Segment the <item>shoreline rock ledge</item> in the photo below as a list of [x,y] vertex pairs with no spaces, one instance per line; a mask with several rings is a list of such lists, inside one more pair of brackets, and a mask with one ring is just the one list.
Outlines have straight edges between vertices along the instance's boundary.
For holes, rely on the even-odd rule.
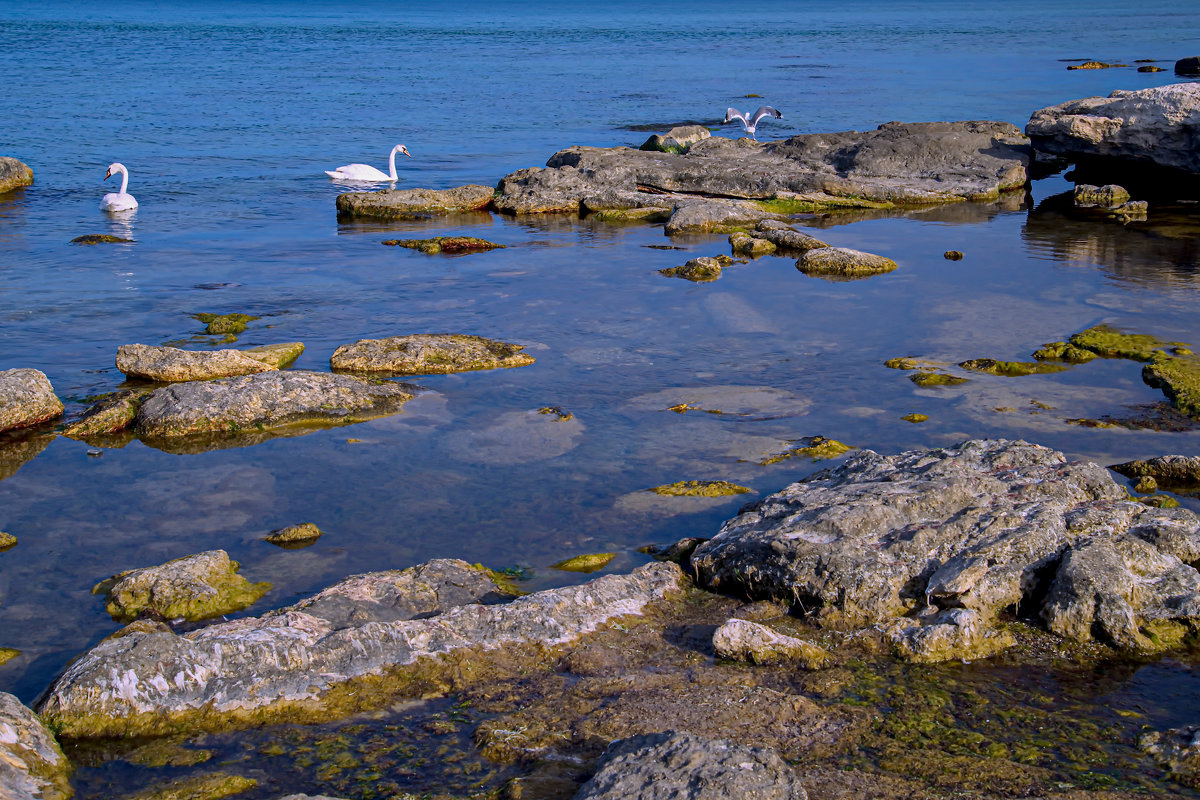
[[605,576],[581,585],[543,591],[514,599],[484,570],[458,560],[438,559],[412,568],[354,576],[292,606],[257,617],[220,623],[179,635],[164,626],[140,621],[111,636],[71,664],[48,692],[39,710],[44,720],[63,735],[74,738],[124,736],[218,729],[278,721],[323,721],[380,705],[407,691],[423,694],[448,688],[456,673],[484,669],[490,654],[514,647],[544,655],[547,648],[571,641],[619,617],[641,614],[650,603],[682,591],[686,579],[676,564],[649,563],[629,574]]
[[824,627],[843,630],[871,627],[882,630],[897,656],[922,663],[986,657],[1014,643],[1004,620],[1022,619],[1069,640],[1096,641],[1130,653],[1153,653],[1177,647],[1200,623],[1200,573],[1193,565],[1200,561],[1200,518],[1186,509],[1155,509],[1137,502],[1099,464],[1069,461],[1059,452],[1023,441],[971,440],[950,448],[910,451],[887,457],[864,449],[837,467],[810,476],[750,506],[695,551],[691,559],[701,585],[712,590],[789,602]]

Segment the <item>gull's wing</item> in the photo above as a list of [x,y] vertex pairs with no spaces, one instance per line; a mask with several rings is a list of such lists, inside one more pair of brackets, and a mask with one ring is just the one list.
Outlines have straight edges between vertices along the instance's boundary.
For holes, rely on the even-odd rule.
[[769,106],[762,106],[755,112],[749,124],[756,125],[764,117],[769,116],[776,119],[782,119],[782,114],[776,109]]
[[734,120],[740,120],[745,125],[751,124],[746,114],[737,110],[736,108],[728,107],[724,123],[732,122]]

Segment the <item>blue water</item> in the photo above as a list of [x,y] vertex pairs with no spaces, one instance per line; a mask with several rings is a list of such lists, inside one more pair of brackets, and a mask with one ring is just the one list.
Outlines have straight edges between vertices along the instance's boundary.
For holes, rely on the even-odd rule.
[[[705,287],[659,277],[655,270],[729,249],[722,236],[669,241],[658,226],[615,227],[558,217],[516,220],[492,215],[385,225],[338,225],[328,168],[359,161],[382,167],[393,143],[407,144],[398,188],[490,184],[569,145],[634,145],[680,121],[718,124],[727,106],[776,105],[785,117],[762,125],[759,138],[872,127],[889,120],[998,119],[1022,126],[1035,109],[1074,98],[1173,83],[1172,61],[1200,50],[1200,16],[1185,2],[889,2],[493,3],[356,3],[350,8],[293,3],[0,3],[0,152],[30,164],[37,183],[0,200],[0,368],[35,367],[47,373],[72,415],[122,382],[112,363],[118,344],[191,340],[191,347],[219,347],[189,315],[204,311],[261,314],[237,346],[300,340],[308,346],[297,367],[325,370],[334,347],[364,337],[457,330],[524,343],[539,361],[531,368],[420,380],[433,391],[392,419],[235,449],[180,456],[133,443],[104,451],[60,437],[0,484],[0,527],[21,540],[0,558],[0,644],[23,652],[0,669],[0,688],[32,700],[72,656],[116,628],[89,588],[112,573],[215,547],[227,548],[249,577],[277,585],[253,611],[281,605],[355,571],[406,566],[438,555],[535,568],[531,587],[574,579],[546,567],[577,552],[616,551],[615,570],[641,563],[640,544],[714,532],[739,500],[675,514],[645,509],[640,490],[677,479],[726,478],[767,494],[819,467],[794,461],[763,468],[753,461],[788,440],[819,434],[883,451],[951,443],[970,436],[1020,436],[1106,463],[1167,452],[1200,453],[1198,433],[1079,428],[1064,419],[1099,416],[1162,400],[1130,362],[1114,361],[1018,381],[983,376],[961,390],[921,391],[881,362],[893,356],[1026,359],[1033,348],[1102,321],[1200,345],[1194,217],[1164,235],[1032,216],[1029,206],[1070,187],[1061,176],[1037,182],[1029,202],[967,214],[937,211],[828,226],[827,241],[893,256],[902,269],[869,281],[834,284],[802,277],[787,259],[762,258]],[[794,397],[792,413],[743,417],[674,414],[646,399],[671,387],[770,386]],[[457,259],[380,247],[381,239],[414,233],[482,235],[510,248]],[[106,164],[126,163],[140,208],[126,221],[98,211]],[[281,551],[259,541],[269,529],[312,520],[329,533],[308,550]],[[577,419],[545,442],[527,434],[524,414],[548,404],[568,408]],[[1067,58],[1126,63],[1150,58],[1168,71],[1066,71]],[[89,248],[67,245],[78,234],[113,232],[137,243]],[[898,420],[914,410],[932,418],[919,426]],[[967,252],[964,262],[944,261],[948,248]]]

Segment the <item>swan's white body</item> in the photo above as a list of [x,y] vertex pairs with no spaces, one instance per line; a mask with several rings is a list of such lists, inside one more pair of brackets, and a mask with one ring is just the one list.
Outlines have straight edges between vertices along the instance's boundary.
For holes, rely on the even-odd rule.
[[732,107],[728,108],[723,124],[737,120],[741,122],[747,135],[754,139],[757,124],[762,119],[767,116],[777,119],[782,119],[782,114],[775,108],[768,106],[762,106],[751,116]]
[[358,163],[341,166],[335,170],[326,172],[332,179],[340,180],[366,182],[394,182],[398,180],[396,165],[396,153],[401,152],[407,156],[412,157],[404,145],[398,144],[391,151],[389,158],[389,174],[369,165]]
[[119,191],[115,193],[108,193],[103,196],[100,206],[101,210],[110,211],[126,211],[138,208],[138,201],[131,195],[127,191],[129,177],[127,168],[123,164],[115,163],[109,165],[105,176],[105,180],[117,173],[122,173],[122,181]]

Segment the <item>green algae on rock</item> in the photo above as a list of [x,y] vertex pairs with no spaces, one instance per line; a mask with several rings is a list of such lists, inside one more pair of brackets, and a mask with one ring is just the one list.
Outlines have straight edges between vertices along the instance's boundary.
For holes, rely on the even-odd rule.
[[265,537],[264,541],[281,546],[307,546],[313,543],[322,536],[322,532],[314,523],[301,523],[275,530]]
[[1088,350],[1106,358],[1124,358],[1148,363],[1156,351],[1166,348],[1168,344],[1151,335],[1126,333],[1107,324],[1100,324],[1075,334],[1069,338],[1069,344]]
[[0,155],[0,195],[20,187],[33,184],[33,172],[27,165],[15,158]]
[[4,647],[0,647],[0,666],[15,658],[21,654],[20,650],[14,648]]
[[1061,361],[1075,364],[1086,363],[1095,359],[1098,355],[1091,350],[1066,342],[1052,342],[1044,344],[1032,354],[1035,359]]
[[919,387],[924,388],[959,385],[970,381],[970,379],[941,372],[933,372],[922,369],[915,374],[910,376],[910,380]]
[[838,458],[856,447],[824,436],[813,436],[790,442],[792,446],[779,453],[768,455],[757,463],[764,466],[775,464],[795,457],[810,458],[813,462]]
[[0,552],[10,549],[18,544],[18,538],[15,536],[6,532],[0,531]]
[[912,370],[931,370],[946,366],[945,362],[939,362],[921,359],[914,357],[897,357],[885,361],[884,365],[889,368],[907,371]]
[[[1159,487],[1156,479],[1150,475],[1142,475],[1134,486],[1134,491],[1143,494],[1149,494],[1157,492]],[[1110,469],[1116,469],[1111,466]]]
[[929,417],[925,414],[913,412],[900,418],[908,422],[916,424],[928,421]]
[[646,490],[654,493],[667,496],[709,497],[719,497],[750,493],[752,489],[722,480],[686,480],[651,488]]
[[451,254],[477,252],[482,252],[495,249],[502,249],[507,246],[475,237],[463,236],[440,236],[424,239],[396,239],[383,241],[382,245],[412,249],[428,254]]
[[1038,362],[1003,361],[989,358],[980,358],[960,362],[958,366],[969,371],[980,372],[1000,376],[1013,377],[1060,372],[1068,368],[1066,365]]
[[153,391],[149,386],[119,390],[102,397],[85,411],[81,417],[67,425],[62,432],[64,436],[74,439],[84,439],[115,434],[126,429],[134,423],[140,406]]
[[339,346],[330,359],[331,368],[336,371],[406,375],[445,374],[467,371],[519,367],[534,363],[534,358],[523,352],[525,346],[467,334],[414,334],[378,339],[362,339],[352,344]]
[[105,243],[133,243],[133,240],[108,234],[85,234],[70,240],[70,244],[87,245],[95,245]]
[[557,406],[548,406],[537,409],[538,414],[554,416],[556,420],[564,422],[572,420],[575,417],[573,413]]
[[1160,388],[1176,409],[1195,419],[1200,419],[1200,357],[1192,354],[1184,355],[1171,355],[1160,351],[1152,354],[1150,361],[1143,369],[1142,376],[1145,383],[1156,388]]
[[151,611],[167,619],[201,620],[224,615],[250,606],[272,588],[270,583],[251,583],[238,573],[238,564],[230,559],[224,550],[214,550],[175,559],[158,566],[125,571],[101,582],[92,589],[93,594],[106,594],[107,610],[114,619],[129,622],[145,611]]
[[258,785],[258,780],[224,773],[215,773],[176,780],[168,784],[148,789],[131,796],[126,800],[218,800],[248,791]]
[[206,762],[212,758],[214,751],[183,746],[177,738],[156,738],[122,753],[118,758],[128,763],[149,767],[187,767]]
[[728,241],[734,254],[755,258],[765,255],[774,253],[777,249],[775,244],[764,238],[759,238],[743,231],[739,231],[729,235]]
[[289,342],[257,346],[239,351],[245,356],[261,362],[277,369],[283,369],[293,363],[303,352],[305,348],[304,344],[300,342]]
[[608,565],[615,557],[616,553],[595,553],[575,556],[552,564],[550,568],[564,571],[586,573],[594,572]]
[[946,260],[955,261],[959,261],[963,259],[964,255],[961,251],[955,250],[948,250],[942,255]]
[[262,317],[238,313],[219,314],[203,312],[192,314],[192,318],[206,324],[206,334],[239,334],[245,331],[248,322],[257,320]]
[[896,262],[885,257],[848,248],[834,247],[826,247],[813,249],[803,253],[796,263],[796,269],[807,275],[820,277],[853,278],[863,278],[894,271],[897,267]]
[[0,431],[33,426],[57,417],[63,413],[64,406],[55,393],[47,376],[39,370],[27,368],[0,370]]
[[694,282],[710,282],[721,278],[722,268],[736,262],[727,256],[712,257],[702,256],[688,261],[682,266],[660,269],[659,273],[665,276],[681,278]]

